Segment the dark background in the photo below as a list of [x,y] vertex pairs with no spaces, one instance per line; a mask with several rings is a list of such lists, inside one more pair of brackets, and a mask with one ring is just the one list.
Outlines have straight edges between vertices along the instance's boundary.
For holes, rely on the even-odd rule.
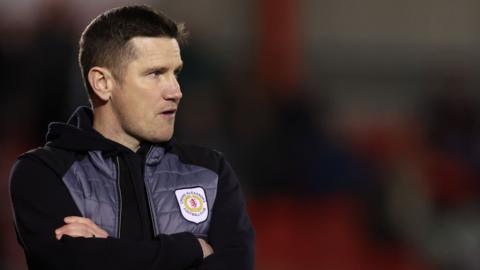
[[[185,68],[179,78],[184,95],[177,120],[176,135],[179,140],[211,147],[225,153],[239,175],[246,194],[250,214],[257,233],[257,269],[402,270],[480,269],[480,177],[480,116],[479,112],[480,60],[480,2],[471,0],[335,0],[208,0],[200,1],[167,0],[147,2],[177,20],[185,22],[191,33],[190,43],[182,51]],[[0,148],[2,152],[0,166],[0,270],[25,269],[24,259],[13,230],[8,191],[8,175],[15,158],[22,152],[42,144],[48,121],[64,121],[75,107],[87,103],[76,61],[77,44],[81,31],[94,16],[109,8],[129,3],[124,1],[1,0],[0,5]]]

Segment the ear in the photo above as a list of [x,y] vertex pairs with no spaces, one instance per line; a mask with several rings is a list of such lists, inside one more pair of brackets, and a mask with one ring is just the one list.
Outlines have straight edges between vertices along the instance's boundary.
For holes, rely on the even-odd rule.
[[88,73],[88,80],[93,91],[97,96],[97,97],[103,101],[107,101],[111,98],[113,87],[114,89],[115,82],[114,78],[110,71],[106,68],[95,66],[90,69]]

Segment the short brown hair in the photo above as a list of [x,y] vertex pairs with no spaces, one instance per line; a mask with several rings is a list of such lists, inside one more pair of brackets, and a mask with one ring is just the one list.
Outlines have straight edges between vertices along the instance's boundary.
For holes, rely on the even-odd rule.
[[155,11],[150,7],[143,5],[132,5],[111,9],[101,14],[91,21],[82,34],[79,43],[79,50],[78,59],[85,87],[91,100],[93,92],[88,80],[88,73],[91,68],[95,66],[101,66],[109,68],[112,72],[114,77],[121,80],[122,73],[125,65],[136,55],[134,49],[128,42],[135,37],[165,37],[174,38],[181,44],[186,40],[186,32],[183,24],[178,24],[160,12]]

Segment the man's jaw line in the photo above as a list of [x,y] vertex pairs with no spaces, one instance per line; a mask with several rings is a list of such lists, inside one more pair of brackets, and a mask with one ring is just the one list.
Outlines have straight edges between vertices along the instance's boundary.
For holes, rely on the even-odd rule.
[[95,108],[94,111],[93,128],[96,130],[106,138],[110,140],[114,141],[136,152],[140,146],[141,142],[139,140],[123,131],[119,125],[115,124],[112,125],[112,123],[118,123],[117,119],[113,114],[109,112],[110,108],[102,106],[101,108]]

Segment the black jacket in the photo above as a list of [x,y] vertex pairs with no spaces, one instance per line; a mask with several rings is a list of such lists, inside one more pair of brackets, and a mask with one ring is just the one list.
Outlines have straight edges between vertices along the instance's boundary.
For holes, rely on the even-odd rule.
[[[20,156],[11,173],[11,193],[19,241],[24,249],[29,269],[211,269],[253,269],[254,247],[254,232],[246,212],[238,181],[230,166],[219,153],[202,148],[182,145],[172,140],[160,146],[176,154],[187,162],[202,165],[216,171],[219,176],[217,194],[213,208],[207,240],[216,252],[203,261],[201,248],[196,237],[190,232],[153,235],[152,222],[145,194],[145,186],[143,180],[143,173],[146,151],[151,145],[145,142],[137,153],[105,138],[92,128],[92,112],[86,108],[80,108],[66,124],[56,123],[51,124],[47,136],[47,146]],[[90,150],[100,150],[104,156],[118,159],[121,163],[120,179],[122,204],[121,237],[103,239],[63,237],[60,241],[55,239],[54,230],[64,225],[63,217],[82,215],[62,180],[62,176],[75,161],[80,159]]]

